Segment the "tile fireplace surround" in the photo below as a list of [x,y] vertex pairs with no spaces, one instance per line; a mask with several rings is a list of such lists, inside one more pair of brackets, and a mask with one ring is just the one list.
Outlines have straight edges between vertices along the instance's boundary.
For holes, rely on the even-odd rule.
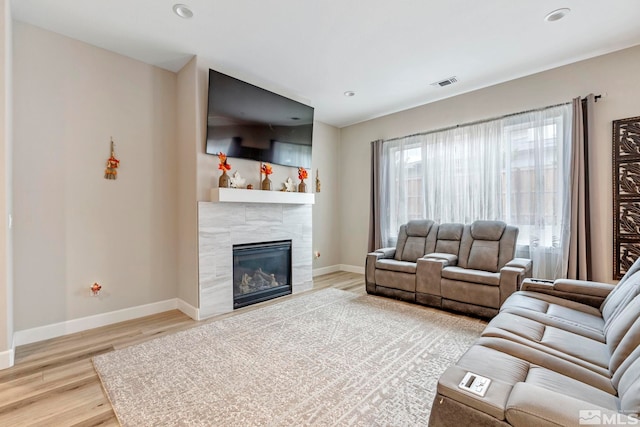
[[200,301],[199,318],[203,319],[215,315],[233,311],[233,285],[232,246],[236,244],[256,243],[290,239],[292,243],[292,290],[293,294],[312,288],[312,204],[250,203],[220,202],[198,202],[199,254],[199,295]]

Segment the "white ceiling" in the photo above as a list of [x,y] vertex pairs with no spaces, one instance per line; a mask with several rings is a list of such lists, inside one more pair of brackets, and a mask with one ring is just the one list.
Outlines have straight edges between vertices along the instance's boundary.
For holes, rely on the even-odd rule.
[[[289,0],[12,0],[13,18],[173,71],[178,71],[193,55],[197,55],[213,68],[313,105],[316,109],[316,119],[340,127],[620,49],[640,44],[640,0]],[[562,20],[549,23],[543,19],[548,12],[566,6],[573,11]],[[194,17],[188,20],[173,15],[172,6],[179,1],[193,9]],[[446,88],[432,87],[430,83],[456,76],[459,82]],[[348,90],[356,91],[356,96],[349,98],[342,94]]]

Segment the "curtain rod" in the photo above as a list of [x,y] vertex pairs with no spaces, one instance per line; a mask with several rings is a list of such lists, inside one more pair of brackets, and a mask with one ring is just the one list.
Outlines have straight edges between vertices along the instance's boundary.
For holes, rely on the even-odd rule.
[[[428,135],[433,133],[442,132],[450,130],[484,123],[492,121],[499,120],[517,115],[540,111],[570,104],[573,102],[565,102],[544,107],[509,114],[497,117],[479,120],[462,124],[454,125],[448,127],[427,131],[412,134],[383,140],[385,142],[418,136]],[[603,96],[601,95],[595,95],[594,98],[595,102]]]

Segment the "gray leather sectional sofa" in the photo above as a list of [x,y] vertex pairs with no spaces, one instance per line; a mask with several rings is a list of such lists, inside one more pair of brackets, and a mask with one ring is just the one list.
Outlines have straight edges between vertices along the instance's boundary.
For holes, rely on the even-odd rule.
[[517,290],[524,279],[531,276],[531,260],[514,258],[518,229],[499,221],[476,221],[468,225],[452,223],[438,224],[431,220],[415,220],[401,226],[396,247],[378,249],[366,256],[366,288],[368,293],[396,298],[412,302],[488,317],[494,316],[508,296]]
[[[637,261],[617,286],[602,283],[560,279],[553,282],[525,280],[522,290],[511,295],[503,304],[498,315],[491,320],[479,339],[460,359],[440,377],[431,411],[430,426],[568,426],[591,425],[639,425],[640,403],[640,261]],[[484,396],[476,394],[481,387],[486,387]]]

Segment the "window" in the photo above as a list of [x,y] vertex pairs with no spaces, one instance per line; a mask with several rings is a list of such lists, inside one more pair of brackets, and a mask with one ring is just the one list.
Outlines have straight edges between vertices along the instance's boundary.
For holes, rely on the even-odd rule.
[[385,141],[383,147],[381,184],[383,189],[381,197],[384,214],[381,220],[384,245],[394,246],[400,225],[412,219],[429,218],[441,223],[448,222],[469,223],[478,219],[501,220],[519,227],[518,255],[534,259],[534,277],[560,277],[568,238],[571,114],[571,108],[569,104],[436,132]]

